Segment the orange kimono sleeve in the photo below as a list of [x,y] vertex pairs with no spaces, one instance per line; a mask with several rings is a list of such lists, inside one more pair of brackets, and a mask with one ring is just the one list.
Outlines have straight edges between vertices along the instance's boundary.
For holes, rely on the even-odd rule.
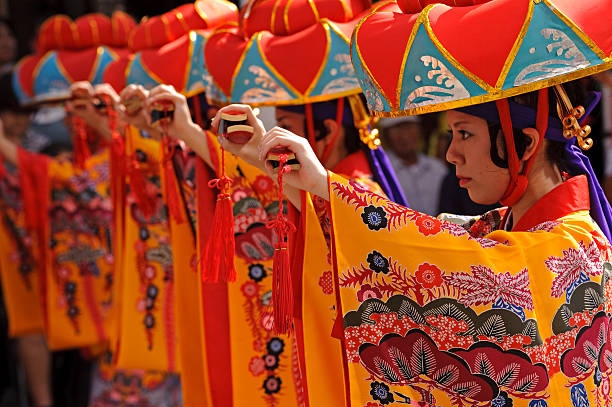
[[[199,407],[212,406],[211,395],[207,369],[208,365],[203,340],[203,319],[201,313],[201,280],[197,271],[198,262],[195,237],[196,223],[193,216],[197,198],[201,205],[198,209],[214,206],[214,195],[207,185],[208,173],[201,159],[182,151],[177,151],[173,161],[177,183],[164,183],[165,186],[177,186],[176,191],[166,191],[177,195],[183,211],[182,217],[188,221],[178,223],[175,217],[170,217],[170,236],[172,248],[176,298],[175,306],[177,347],[181,356],[181,383],[183,407]],[[198,185],[194,185],[192,176],[202,179]]]
[[4,169],[0,184],[0,207],[2,211],[2,218],[0,222],[0,276],[2,283],[3,296],[7,312],[9,327],[9,335],[13,337],[44,332],[44,324],[40,293],[40,278],[42,274],[38,265],[36,235],[31,229],[26,228],[26,218],[17,169],[9,165],[0,162]]
[[330,172],[329,189],[333,229],[332,246],[333,264],[339,278],[335,283],[342,323],[344,349],[343,362],[348,372],[346,385],[352,405],[408,403],[416,401],[432,405],[511,405],[519,407],[577,405],[595,405],[608,398],[608,387],[612,364],[604,355],[611,351],[610,328],[610,245],[588,214],[588,191],[586,184],[576,177],[564,182],[535,204],[531,219],[539,219],[527,228],[522,217],[512,231],[489,228],[489,232],[479,237],[464,227],[434,218],[396,204]]
[[130,164],[127,173],[123,233],[121,240],[123,244],[118,285],[119,311],[115,341],[112,345],[116,366],[121,369],[140,369],[173,372],[179,372],[181,358],[177,340],[176,300],[175,259],[172,252],[167,209],[162,198],[162,175],[160,142],[143,136],[137,129],[130,129],[126,135],[126,150]]
[[109,168],[109,155],[107,150],[87,158],[83,168],[75,167],[70,160],[50,160],[48,168],[48,178],[50,199],[45,236],[46,241],[45,296],[48,344],[51,349],[59,349],[97,345],[107,341],[112,321],[114,266],[111,235],[112,215],[110,199],[108,194]]

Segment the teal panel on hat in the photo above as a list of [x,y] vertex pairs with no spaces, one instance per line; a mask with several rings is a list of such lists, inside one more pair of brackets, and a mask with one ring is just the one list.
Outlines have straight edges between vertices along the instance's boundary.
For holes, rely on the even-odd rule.
[[204,37],[195,31],[191,31],[189,34],[190,42],[190,60],[187,68],[188,70],[184,93],[188,95],[192,95],[198,93],[203,92],[205,86],[203,78],[204,74],[203,70],[204,66],[204,43],[205,45]]
[[345,94],[352,91],[361,90],[350,58],[350,49],[349,45],[343,37],[335,31],[332,27],[328,26],[329,40],[329,52],[326,59],[324,68],[317,82],[310,93],[306,96],[311,97],[323,97],[327,95],[331,97],[335,94]]
[[366,98],[368,108],[372,111],[391,111],[390,103],[382,92],[378,88],[372,80],[369,74],[362,64],[355,46],[355,36],[353,34],[351,50],[352,61],[356,76]]
[[143,85],[142,86],[147,89],[150,89],[161,84],[153,78],[147,71],[144,67],[141,60],[141,53],[137,53],[131,62],[128,67],[128,72],[126,76],[126,85],[135,84]]
[[508,89],[565,74],[603,63],[599,56],[560,18],[544,3],[535,3],[531,22],[521,45],[503,85],[503,89]]
[[111,63],[115,60],[114,54],[110,52],[108,48],[104,47],[99,47],[98,50],[99,54],[98,54],[94,70],[94,74],[91,83],[94,84],[100,84],[104,83],[103,79],[103,75],[106,68]]
[[[206,64],[203,51],[202,52],[202,59],[199,63],[199,69],[201,69],[202,75],[202,79],[206,95],[209,100],[219,103],[229,103],[229,101],[225,94],[224,94],[214,81],[213,77],[208,70]],[[205,49],[208,38],[204,38],[202,44],[202,50]]]
[[12,82],[13,91],[14,91],[20,104],[25,104],[31,102],[31,97],[26,93],[21,84],[19,80],[18,70],[19,66],[13,71],[11,80]]
[[68,92],[71,84],[70,79],[65,76],[60,68],[61,63],[58,59],[56,51],[52,51],[47,53],[39,63],[35,77],[33,87],[35,98],[49,98],[64,94]]
[[290,101],[298,98],[298,95],[291,91],[265,64],[257,44],[257,36],[253,36],[248,46],[248,49],[236,76],[235,76],[230,98],[231,102],[238,103],[256,104],[263,103],[272,103],[277,104],[284,101]]
[[466,76],[453,66],[436,47],[432,42],[424,26],[420,25],[414,38],[406,59],[403,77],[400,78],[401,84],[400,102],[399,109],[401,110],[418,108],[423,106],[470,98],[488,93],[484,89]]

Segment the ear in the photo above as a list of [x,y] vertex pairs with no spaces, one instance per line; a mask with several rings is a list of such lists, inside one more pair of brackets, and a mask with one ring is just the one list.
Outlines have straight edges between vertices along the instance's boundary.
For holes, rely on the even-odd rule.
[[522,161],[526,161],[530,159],[536,152],[537,147],[540,141],[541,136],[537,130],[533,128],[526,128],[522,130],[525,135],[531,140],[526,149],[521,160]]
[[338,127],[336,120],[330,119],[328,118],[323,121],[324,125],[327,130],[327,134],[330,135],[336,134],[334,133],[339,130]]

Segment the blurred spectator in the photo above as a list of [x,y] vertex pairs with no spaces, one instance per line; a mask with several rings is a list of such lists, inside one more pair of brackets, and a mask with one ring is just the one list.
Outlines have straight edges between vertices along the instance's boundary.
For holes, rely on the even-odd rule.
[[424,134],[420,118],[416,116],[398,118],[385,118],[380,120],[379,125],[382,130],[385,143],[390,160],[395,170],[402,189],[411,208],[430,215],[437,215],[440,187],[442,181],[448,171],[443,162],[436,158],[423,154]]
[[[46,407],[52,405],[50,368],[51,360],[44,336],[40,333],[15,338],[15,346],[22,366],[25,372],[27,385],[33,407]],[[0,76],[0,113],[0,121],[5,135],[10,141],[20,144],[29,127],[33,110],[29,108],[20,106],[12,87],[12,73],[8,72]]]
[[0,75],[9,71],[12,67],[16,60],[17,54],[17,42],[14,31],[7,19],[0,19]]

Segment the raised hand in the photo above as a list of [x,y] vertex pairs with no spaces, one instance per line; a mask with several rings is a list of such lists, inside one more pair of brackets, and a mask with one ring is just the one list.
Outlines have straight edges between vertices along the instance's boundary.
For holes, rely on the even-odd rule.
[[145,104],[145,108],[148,114],[148,123],[151,127],[151,120],[150,113],[154,106],[162,102],[171,102],[174,106],[174,113],[173,120],[168,123],[165,127],[170,137],[181,139],[193,129],[195,125],[192,120],[188,105],[185,96],[176,91],[174,87],[170,85],[159,85],[151,90]]
[[108,84],[98,85],[94,88],[88,81],[79,81],[71,85],[70,90],[72,98],[66,102],[65,106],[68,113],[83,120],[88,126],[95,130],[98,134],[107,139],[111,137],[107,111],[108,107],[104,107],[94,104],[96,101],[100,101],[96,95],[106,94],[110,96],[111,100],[111,104],[118,100],[116,93],[112,87]]
[[238,156],[248,163],[265,171],[265,163],[259,159],[259,155],[258,146],[262,138],[265,133],[265,129],[261,120],[257,118],[252,108],[248,105],[232,104],[219,110],[212,121],[211,128],[214,132],[218,132],[221,117],[223,113],[231,112],[235,113],[238,112],[246,114],[247,118],[247,122],[253,129],[253,135],[247,143],[243,144],[238,144],[230,142],[223,134],[218,134],[218,139],[221,146],[227,151]]
[[142,86],[140,85],[130,84],[120,92],[120,98],[118,107],[119,119],[135,127],[153,135],[157,134],[159,130],[152,128],[149,124],[148,114],[144,108],[146,101],[149,96],[149,92]]
[[[270,151],[278,147],[283,147],[295,154],[297,160],[300,164],[300,169],[291,171],[283,175],[283,181],[287,184],[295,188],[307,191],[319,196],[324,199],[329,200],[329,196],[327,178],[327,171],[319,161],[307,140],[285,129],[278,127],[274,127],[265,134],[259,144],[259,160],[265,162],[267,156]],[[267,172],[270,177],[275,178],[272,165],[267,161],[265,167]]]

